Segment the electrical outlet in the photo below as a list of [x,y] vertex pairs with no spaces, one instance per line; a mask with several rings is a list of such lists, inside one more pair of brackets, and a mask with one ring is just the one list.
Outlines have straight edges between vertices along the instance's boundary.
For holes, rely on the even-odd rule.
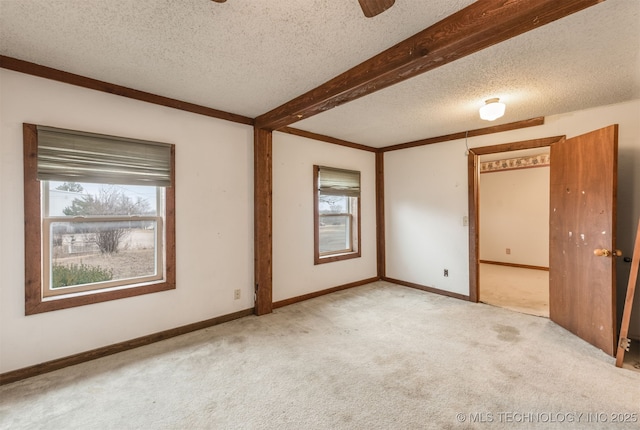
[[510,248],[506,248],[506,254],[509,254],[507,255],[511,254],[511,249]]
[[234,292],[234,300],[237,300],[241,298],[241,290],[239,289],[235,289]]
[[444,269],[444,277],[448,277],[449,276],[449,272],[448,269]]

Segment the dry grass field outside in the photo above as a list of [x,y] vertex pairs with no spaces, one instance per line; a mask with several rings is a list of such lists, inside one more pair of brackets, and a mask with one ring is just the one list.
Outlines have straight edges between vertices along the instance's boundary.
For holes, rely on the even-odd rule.
[[[121,240],[117,253],[102,253],[94,243],[88,243],[81,244],[80,248],[87,251],[74,253],[68,251],[72,248],[67,245],[70,241],[65,239],[62,246],[54,246],[52,263],[65,266],[82,265],[97,267],[111,272],[114,280],[148,276],[155,273],[156,253],[154,248],[155,234],[153,230],[133,229]],[[83,235],[75,235],[75,239],[81,239]]]
[[155,251],[152,249],[132,249],[130,250],[122,250],[114,254],[102,254],[98,252],[93,254],[73,256],[62,258],[56,258],[55,263],[65,265],[82,264],[94,267],[98,266],[103,269],[110,270],[113,274],[113,279],[124,279],[149,275],[155,273]]

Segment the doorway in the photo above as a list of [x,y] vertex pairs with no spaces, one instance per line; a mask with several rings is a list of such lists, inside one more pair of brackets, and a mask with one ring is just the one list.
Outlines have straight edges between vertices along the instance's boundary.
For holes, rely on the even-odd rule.
[[617,154],[618,124],[612,125],[570,138],[560,136],[471,149],[468,156],[469,204],[469,273],[470,301],[478,303],[479,295],[479,168],[479,155],[545,147],[551,148],[549,224],[549,319],[610,355],[614,355],[617,336],[615,300],[616,296],[615,263],[614,256],[618,255],[615,237],[616,225]]
[[535,316],[549,317],[549,192],[550,166],[549,147],[532,148],[483,155],[479,157],[479,211],[479,301],[488,304]]
[[549,147],[553,144],[559,142],[564,139],[564,136],[557,136],[553,137],[497,145],[471,149],[468,158],[469,198],[469,238],[470,244],[469,248],[470,266],[470,290],[469,299],[473,302],[479,302],[479,297],[480,258],[479,217],[479,197],[480,157],[492,154],[497,154],[510,153],[514,151],[531,150]]

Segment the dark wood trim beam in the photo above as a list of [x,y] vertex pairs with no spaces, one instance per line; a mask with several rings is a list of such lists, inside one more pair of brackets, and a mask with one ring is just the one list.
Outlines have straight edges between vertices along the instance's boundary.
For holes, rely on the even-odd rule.
[[256,118],[256,126],[272,130],[278,129],[390,86],[519,35],[599,3],[605,0],[524,0],[516,1],[494,0],[479,0],[422,31],[358,65],[312,90]]
[[253,125],[254,119],[195,104],[161,96],[98,80],[67,72],[6,56],[0,54],[0,68],[11,70],[56,81],[116,95],[163,106],[211,117],[248,125]]
[[384,152],[392,151],[433,144],[448,141],[457,140],[484,135],[514,130],[524,128],[542,125],[544,124],[544,117],[537,117],[535,118],[494,126],[466,131],[440,136],[404,143],[384,147],[379,149],[379,151]]
[[454,298],[467,301],[471,301],[469,297],[461,294],[447,291],[435,288],[414,283],[400,280],[392,278],[385,277],[381,280],[396,284],[436,294]]
[[468,199],[469,241],[469,301],[476,303],[479,301],[479,209],[478,205],[479,199],[479,157],[472,148],[467,156],[468,166]]
[[377,152],[379,149],[372,147],[352,142],[339,139],[333,137],[302,130],[296,128],[286,127],[282,128],[277,130],[277,131],[298,136],[320,141],[334,144],[351,148],[358,149],[370,152]]
[[386,276],[386,252],[385,229],[385,211],[384,188],[384,153],[376,153],[376,161],[375,165],[376,173],[376,222],[377,238],[376,242],[377,248],[377,271],[379,279]]
[[477,129],[424,139],[378,148],[348,141],[291,127],[283,127],[277,131],[302,137],[366,151],[380,153],[443,142],[509,131],[535,126],[544,125],[545,117],[536,117],[529,119]]
[[247,309],[233,313],[163,331],[103,347],[61,358],[53,360],[47,362],[0,374],[0,385],[4,385],[28,378],[92,360],[100,358],[146,345],[227,322],[253,314],[253,309]]
[[283,300],[273,303],[273,309],[278,308],[325,295],[339,291],[351,288],[368,284],[379,280],[378,276],[372,278],[366,279],[318,291],[295,297]]
[[553,137],[534,139],[503,144],[497,145],[487,146],[472,148],[473,153],[477,155],[482,155],[514,151],[516,150],[531,149],[543,147],[547,147],[565,138],[565,136],[553,136]]
[[24,204],[25,248],[25,315],[34,314],[42,305],[42,252],[41,213],[40,184],[37,178],[38,138],[36,125],[23,123],[23,154]]
[[271,313],[273,308],[272,297],[272,163],[272,132],[254,127],[254,250],[255,292],[255,315],[261,315]]

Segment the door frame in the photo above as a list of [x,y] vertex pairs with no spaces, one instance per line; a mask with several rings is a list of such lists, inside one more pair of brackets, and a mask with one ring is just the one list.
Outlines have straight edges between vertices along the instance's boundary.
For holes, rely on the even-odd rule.
[[545,147],[549,147],[555,143],[565,139],[565,135],[552,137],[507,143],[498,145],[473,148],[469,149],[468,160],[468,199],[469,221],[469,301],[478,303],[479,299],[479,176],[480,172],[479,163],[479,156],[490,154]]

